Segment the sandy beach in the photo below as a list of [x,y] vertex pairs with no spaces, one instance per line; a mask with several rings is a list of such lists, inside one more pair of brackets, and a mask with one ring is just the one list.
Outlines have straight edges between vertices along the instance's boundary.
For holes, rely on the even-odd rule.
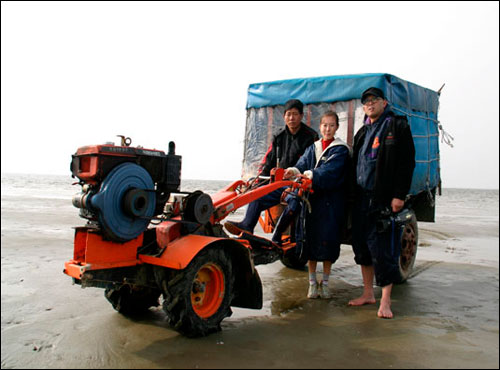
[[[117,313],[104,298],[102,289],[93,288],[81,289],[62,273],[64,262],[72,257],[73,227],[83,224],[76,211],[65,199],[33,199],[25,203],[2,194],[1,269],[1,368],[391,368],[498,368],[499,350],[498,190],[495,199],[486,200],[483,206],[457,202],[441,207],[439,197],[436,223],[419,223],[419,245],[415,269],[409,280],[393,289],[393,321],[376,318],[377,305],[349,308],[348,301],[361,293],[362,285],[359,267],[354,265],[351,246],[342,246],[341,256],[333,268],[331,278],[332,300],[307,300],[307,272],[285,268],[279,261],[257,267],[264,285],[264,306],[262,310],[233,309],[234,314],[222,322],[222,331],[204,338],[188,339],[169,328],[160,307],[139,318],[127,318]],[[381,289],[376,289],[377,299]]]

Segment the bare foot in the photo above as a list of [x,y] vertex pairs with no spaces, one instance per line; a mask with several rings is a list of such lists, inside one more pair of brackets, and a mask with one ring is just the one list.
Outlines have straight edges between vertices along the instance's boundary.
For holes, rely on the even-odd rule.
[[391,304],[390,299],[388,302],[383,300],[381,300],[379,309],[377,314],[379,318],[393,319],[393,314],[391,310]]
[[367,304],[372,304],[376,303],[375,297],[372,295],[367,295],[363,294],[362,296],[356,299],[349,301],[348,305],[351,306],[359,306]]

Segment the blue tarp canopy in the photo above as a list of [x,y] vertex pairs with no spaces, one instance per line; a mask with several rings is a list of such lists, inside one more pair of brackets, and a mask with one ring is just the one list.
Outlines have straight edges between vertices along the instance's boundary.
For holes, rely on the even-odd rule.
[[328,102],[345,101],[355,99],[360,99],[363,91],[370,87],[376,87],[382,90],[391,104],[409,109],[414,111],[437,114],[439,96],[436,92],[422,87],[389,74],[381,73],[346,75],[293,79],[269,82],[251,84],[248,89],[247,108],[259,108],[269,106],[284,105],[287,100],[295,98],[300,100],[305,104],[312,104],[322,102]]
[[346,75],[292,79],[250,84],[248,88],[247,105],[247,116],[243,170],[243,174],[255,176],[259,164],[270,145],[273,134],[283,127],[284,104],[290,99],[300,99],[304,104],[304,123],[319,132],[319,119],[326,110],[334,109],[339,115],[341,128],[337,134],[350,145],[357,130],[362,126],[364,113],[360,99],[363,91],[370,87],[380,88],[384,93],[393,111],[408,118],[416,150],[416,165],[410,191],[413,195],[436,188],[440,182],[439,157],[439,126],[438,119],[439,93],[386,73],[371,73],[367,74]]

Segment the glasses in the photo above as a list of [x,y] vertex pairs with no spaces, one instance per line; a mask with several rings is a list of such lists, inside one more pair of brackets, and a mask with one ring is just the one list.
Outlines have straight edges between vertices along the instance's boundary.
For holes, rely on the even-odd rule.
[[383,99],[379,97],[375,97],[373,98],[369,98],[365,99],[365,100],[363,104],[363,105],[367,105],[372,104],[380,100],[381,100]]

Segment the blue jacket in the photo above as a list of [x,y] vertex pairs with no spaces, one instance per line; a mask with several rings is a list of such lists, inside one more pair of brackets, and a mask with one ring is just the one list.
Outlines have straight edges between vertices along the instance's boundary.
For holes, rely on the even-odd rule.
[[[380,146],[377,154],[373,188],[375,199],[382,204],[390,205],[392,199],[396,198],[404,200],[409,192],[411,185],[413,173],[415,166],[415,150],[414,143],[410,127],[405,116],[397,116],[390,110],[387,115],[390,119],[387,128],[379,140]],[[359,129],[354,138],[353,149],[353,159],[354,167],[358,163],[358,159],[361,154],[362,147],[366,137],[368,127],[365,125]],[[353,189],[359,197],[360,187],[354,184]],[[354,173],[354,183],[357,184],[357,178],[358,174],[356,170]]]
[[328,260],[335,262],[340,253],[341,235],[341,226],[343,222],[347,171],[347,166],[350,155],[350,150],[346,143],[337,138],[323,152],[321,139],[306,149],[304,155],[300,158],[295,167],[302,173],[311,169],[313,173],[312,184],[313,193],[309,198],[312,210],[311,214],[306,211],[305,230],[305,247],[306,255],[309,260],[323,261]]

